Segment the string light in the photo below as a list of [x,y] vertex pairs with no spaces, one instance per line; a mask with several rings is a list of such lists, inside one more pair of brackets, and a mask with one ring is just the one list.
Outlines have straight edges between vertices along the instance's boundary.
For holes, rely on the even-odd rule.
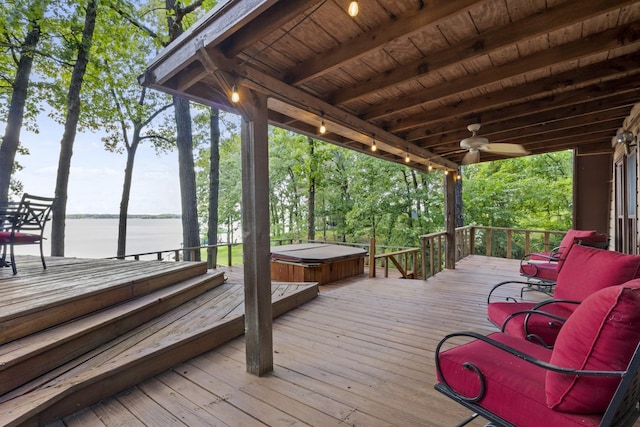
[[240,97],[237,89],[237,85],[235,84],[233,84],[232,88],[231,101],[234,103],[238,103],[240,99]]
[[444,174],[445,176],[449,174],[449,172],[446,168],[444,171]]
[[359,8],[358,1],[353,0],[353,1],[350,2],[348,9],[348,14],[352,17],[353,17],[357,16],[359,12]]
[[428,170],[430,173],[433,169],[433,166],[430,162],[428,165]]
[[322,113],[322,117],[321,124],[319,128],[319,132],[322,136],[323,135],[327,132],[326,126],[324,120],[324,113]]
[[377,149],[375,137],[374,136],[372,140],[371,151],[374,152],[377,150]]
[[408,152],[407,151],[405,158],[405,163],[409,163],[410,161],[410,157]]

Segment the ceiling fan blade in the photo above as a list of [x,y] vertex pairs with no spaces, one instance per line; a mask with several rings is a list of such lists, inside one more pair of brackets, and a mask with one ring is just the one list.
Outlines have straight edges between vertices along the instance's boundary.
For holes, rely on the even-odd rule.
[[525,155],[530,154],[523,146],[519,144],[505,143],[489,143],[477,148],[483,151],[498,154],[513,156],[521,156]]
[[476,150],[470,150],[463,158],[461,164],[464,165],[478,163],[480,158],[480,152]]

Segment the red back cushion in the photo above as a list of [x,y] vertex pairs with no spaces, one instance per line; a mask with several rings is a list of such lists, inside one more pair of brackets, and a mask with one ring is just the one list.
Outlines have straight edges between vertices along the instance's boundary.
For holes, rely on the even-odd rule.
[[[585,300],[568,319],[560,331],[551,356],[550,363],[562,367],[583,370],[625,371],[640,338],[640,280],[636,279],[622,285],[609,287],[596,292]],[[545,389],[547,405],[553,409],[566,412],[587,414],[604,413],[619,383],[620,378],[602,377],[580,377],[547,371]]]
[[554,298],[578,301],[583,301],[586,297],[603,288],[621,284],[633,279],[640,277],[640,256],[623,254],[618,252],[577,245],[573,245],[566,257],[564,263],[559,271],[556,286],[554,293]]
[[577,240],[576,239],[589,237],[591,236],[595,236],[597,232],[596,230],[579,230],[569,229],[560,243],[558,251],[559,255],[565,255],[568,251],[574,244]]

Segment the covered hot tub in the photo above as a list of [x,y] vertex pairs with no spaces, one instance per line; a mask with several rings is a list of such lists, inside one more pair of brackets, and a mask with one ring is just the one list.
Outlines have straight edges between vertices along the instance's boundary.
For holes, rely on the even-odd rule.
[[271,279],[275,281],[294,282],[316,282],[324,284],[364,273],[364,259],[367,252],[365,249],[341,245],[312,243],[296,244],[271,247]]

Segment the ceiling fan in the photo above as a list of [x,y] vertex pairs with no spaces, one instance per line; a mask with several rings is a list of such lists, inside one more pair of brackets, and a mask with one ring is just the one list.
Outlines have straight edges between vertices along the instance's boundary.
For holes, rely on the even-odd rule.
[[479,162],[480,156],[480,151],[509,156],[522,156],[530,153],[521,144],[505,143],[489,143],[488,139],[484,137],[476,136],[481,126],[479,123],[467,125],[467,129],[472,133],[471,137],[461,140],[460,147],[468,151],[465,155],[462,160],[463,165],[475,163]]

